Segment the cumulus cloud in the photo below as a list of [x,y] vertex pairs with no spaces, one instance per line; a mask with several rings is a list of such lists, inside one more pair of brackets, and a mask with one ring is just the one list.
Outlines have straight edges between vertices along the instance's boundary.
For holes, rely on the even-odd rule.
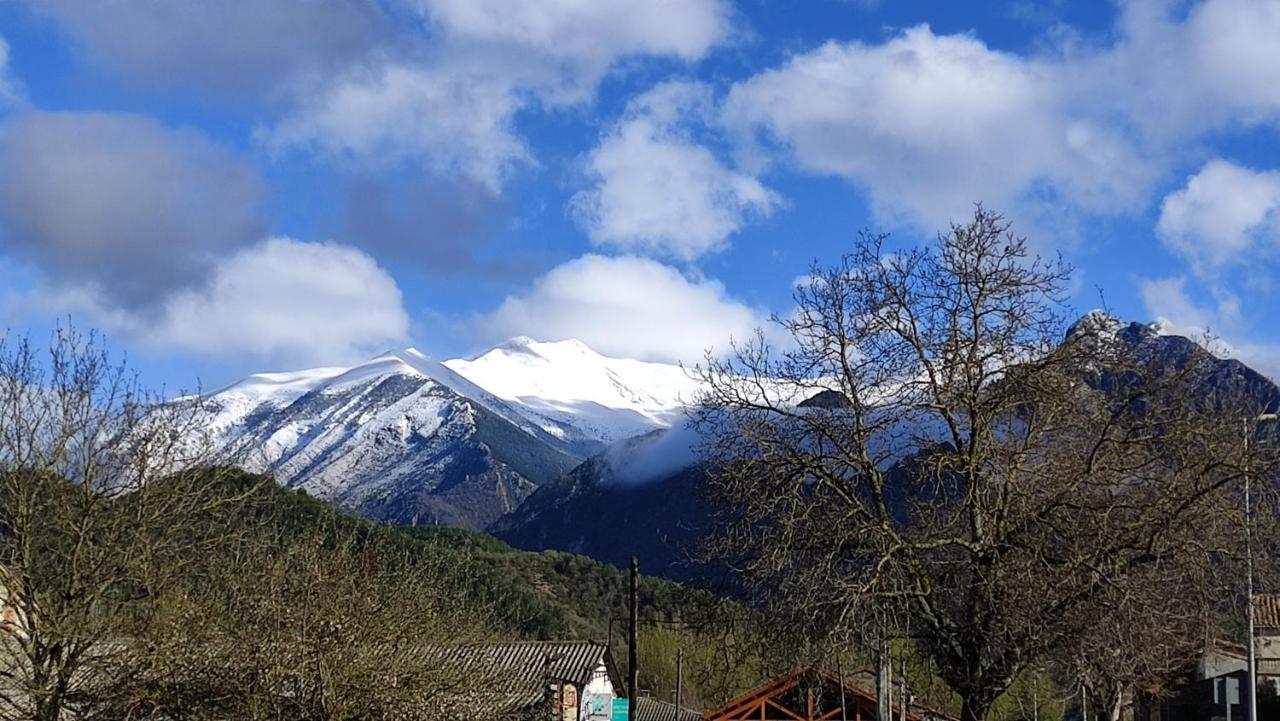
[[92,284],[112,302],[135,308],[150,304],[167,293],[201,279],[216,256],[261,236],[256,210],[262,190],[257,170],[192,129],[169,129],[148,118],[129,114],[33,112],[22,114],[0,128],[0,253],[30,260],[56,282]]
[[1260,247],[1272,252],[1280,243],[1280,171],[1256,171],[1216,158],[1205,164],[1198,173],[1189,177],[1186,186],[1167,195],[1162,204],[1156,231],[1164,243],[1172,250],[1192,261],[1203,271],[1210,271],[1231,262],[1251,262],[1257,257],[1251,251]]
[[212,357],[249,357],[288,363],[332,363],[352,360],[407,341],[409,322],[396,281],[370,257],[356,248],[330,243],[308,243],[277,236],[236,251],[217,264],[206,283],[168,296],[156,313],[139,313],[109,306],[85,291],[62,291],[44,294],[44,304],[76,309],[89,315],[98,325],[153,349]]
[[527,64],[553,66],[560,90],[572,97],[591,87],[618,58],[639,55],[671,56],[685,60],[696,60],[727,37],[731,30],[729,7],[723,0],[560,0],[532,3],[512,3],[501,0],[423,0],[429,15],[454,39],[519,48]]
[[533,161],[532,154],[515,128],[515,115],[526,108],[581,103],[591,98],[603,74],[621,59],[645,54],[695,60],[729,33],[728,13],[722,0],[679,2],[632,0],[584,3],[573,0],[518,4],[484,1],[425,0],[421,8],[436,34],[427,52],[391,54],[350,68],[325,87],[302,98],[280,122],[259,129],[259,136],[277,151],[301,146],[361,160],[383,161],[420,160],[442,172],[459,172],[496,190],[514,167]]
[[842,177],[865,189],[880,219],[934,228],[966,214],[975,200],[1025,215],[1051,206],[1093,213],[1137,212],[1145,207],[1155,182],[1206,132],[1233,123],[1272,121],[1280,116],[1280,3],[1275,0],[1225,0],[1197,4],[1178,19],[1170,2],[1126,3],[1113,44],[1095,49],[1065,40],[1033,56],[996,51],[972,35],[938,35],[925,25],[911,28],[879,44],[829,42],[733,86],[724,115],[744,139],[744,153],[784,159],[804,171]]
[[727,0],[554,0],[515,4],[493,0],[416,0],[397,4],[359,0],[230,0],[213,4],[196,0],[150,3],[49,0],[37,6],[82,43],[92,58],[138,84],[200,91],[220,98],[265,100],[284,117],[264,122],[258,133],[273,149],[304,148],[377,162],[413,159],[444,172],[459,171],[494,186],[511,166],[529,159],[523,140],[512,131],[514,115],[524,108],[589,101],[601,77],[622,58],[659,55],[692,62],[729,36],[733,26]]
[[1120,41],[1112,48],[1074,63],[1082,80],[1090,85],[1098,100],[1123,109],[1142,137],[1151,143],[1176,142],[1234,121],[1251,123],[1275,119],[1280,112],[1280,46],[1274,41],[1280,31],[1280,0],[1217,0],[1195,4],[1180,18],[1177,4],[1162,0],[1143,0],[1123,5],[1119,25]]
[[746,339],[762,321],[762,313],[730,297],[719,281],[689,277],[676,269],[653,260],[633,256],[613,257],[586,255],[556,267],[535,281],[526,294],[508,297],[494,312],[478,320],[489,341],[522,334],[545,340],[577,338],[602,353],[633,358],[697,363],[709,347],[724,352],[731,339]]
[[302,101],[298,108],[272,127],[259,129],[259,137],[277,151],[300,146],[322,150],[332,154],[380,163],[419,159],[441,174],[460,173],[496,191],[512,166],[531,160],[531,154],[514,129],[513,116],[524,102],[509,78],[492,74],[488,68],[454,64],[438,65],[392,64],[356,68],[316,95]]
[[1085,118],[1072,117],[1059,93],[1057,69],[1050,64],[996,51],[971,36],[937,35],[920,25],[880,45],[828,43],[733,87],[726,103],[726,120],[744,134],[778,142],[801,169],[844,177],[865,188],[881,218],[939,226],[966,214],[978,200],[1006,209],[1043,181],[1072,194],[1083,204],[1100,208],[1134,201],[1134,152],[1122,137]]
[[726,168],[708,148],[694,140],[694,130],[709,121],[715,101],[710,87],[699,83],[672,82],[660,85],[630,102],[625,117],[586,158],[587,170],[595,186],[574,196],[570,207],[594,243],[632,251],[651,252],[689,260],[722,247],[726,238],[741,228],[750,214],[767,215],[776,207],[779,198],[752,176]]
[[379,3],[362,0],[270,0],[222,0],[213,4],[202,0],[171,0],[164,2],[105,2],[101,0],[46,0],[36,5],[37,10],[55,19],[85,46],[91,57],[133,81],[150,86],[188,88],[211,92],[221,97],[240,98],[278,95],[284,86],[306,76],[317,76],[343,67],[390,40],[389,20],[382,14]]

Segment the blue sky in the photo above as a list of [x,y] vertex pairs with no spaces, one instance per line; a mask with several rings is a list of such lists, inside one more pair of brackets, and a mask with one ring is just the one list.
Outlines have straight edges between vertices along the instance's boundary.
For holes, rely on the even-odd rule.
[[1221,337],[1221,349],[1273,375],[1280,371],[1275,275],[1280,232],[1280,0],[938,3],[882,0],[328,0],[224,1],[44,0],[0,3],[0,326],[42,335],[58,317],[102,329],[153,384],[215,386],[256,370],[346,363],[391,347],[414,345],[440,358],[471,354],[516,333],[551,340],[576,336],[606,354],[690,362],[789,307],[791,286],[814,259],[834,260],[861,227],[891,232],[895,243],[918,244],[980,201],[1005,213],[1041,253],[1061,253],[1078,268],[1072,304],[1081,311],[1106,303],[1119,316]]

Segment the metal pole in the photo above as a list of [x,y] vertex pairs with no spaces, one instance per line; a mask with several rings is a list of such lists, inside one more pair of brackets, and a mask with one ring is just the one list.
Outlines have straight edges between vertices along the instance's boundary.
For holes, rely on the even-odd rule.
[[892,721],[890,690],[890,675],[889,670],[887,642],[879,638],[877,661],[877,711],[876,715],[877,721]]
[[636,715],[636,703],[638,699],[638,661],[637,654],[638,600],[638,588],[637,584],[638,570],[638,559],[633,555],[630,560],[629,571],[630,584],[629,589],[630,602],[629,615],[628,663],[629,667],[628,692],[629,697],[628,706],[628,721],[635,721]]
[[846,707],[845,684],[842,668],[842,662],[840,656],[837,656],[837,674],[839,678],[840,691],[841,721],[848,721]]
[[907,721],[909,698],[909,691],[907,683],[907,671],[905,653],[900,660],[900,673],[901,671],[900,681],[901,697],[899,703],[899,721]]
[[885,718],[889,721],[893,721],[893,716],[892,709],[894,696],[893,681],[893,666],[892,651],[886,640],[885,650],[886,656],[886,670],[887,674],[886,678],[887,692],[887,706]]
[[[1244,447],[1245,455],[1243,464],[1245,504],[1245,522],[1247,573],[1247,615],[1248,637],[1248,695],[1249,721],[1258,721],[1256,703],[1257,678],[1255,633],[1254,580],[1251,522],[1251,482],[1248,466],[1250,423],[1246,418],[1244,425]],[[1254,422],[1273,421],[1280,417],[1275,413],[1264,413],[1254,417]]]
[[[1245,532],[1247,571],[1247,603],[1248,687],[1248,721],[1257,721],[1256,698],[1256,663],[1254,617],[1253,561],[1251,531],[1251,486],[1248,465],[1250,422],[1246,419],[1244,425],[1244,457],[1243,464],[1245,508]],[[1258,420],[1263,418],[1259,415]]]
[[680,721],[682,701],[682,668],[683,654],[682,649],[677,649],[676,668],[675,705],[675,721]]

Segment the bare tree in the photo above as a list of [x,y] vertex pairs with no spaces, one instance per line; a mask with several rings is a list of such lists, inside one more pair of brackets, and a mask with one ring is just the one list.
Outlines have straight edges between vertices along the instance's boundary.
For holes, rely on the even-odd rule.
[[0,338],[0,581],[9,622],[0,626],[0,719],[55,721],[73,713],[90,717],[99,701],[96,689],[126,686],[134,673],[137,644],[130,643],[149,623],[148,600],[176,583],[186,554],[199,552],[184,529],[212,503],[231,502],[202,492],[217,474],[201,468],[204,450],[198,416],[190,408],[156,403],[124,365],[113,363],[99,338],[67,329],[55,333],[46,355],[25,338]]
[[457,559],[430,558],[380,536],[323,525],[276,537],[257,537],[216,563],[208,577],[213,590],[175,595],[164,602],[167,633],[152,635],[159,647],[149,657],[150,695],[130,698],[118,717],[181,719],[243,719],[247,721],[379,719],[392,720],[487,718],[482,692],[489,682],[484,669],[460,668],[435,648],[442,643],[455,644],[493,638],[501,629],[501,623],[467,597],[466,570],[446,564]]
[[[909,621],[946,683],[962,698],[962,721],[979,721],[1024,668],[1045,664],[1125,606],[1113,603],[1140,585],[1161,582],[1150,569],[1172,565],[1196,568],[1230,559],[1239,533],[1240,417],[1258,411],[1251,399],[1225,388],[1205,395],[1212,356],[1190,351],[1171,360],[1100,315],[1067,330],[1062,299],[1071,271],[1063,262],[1034,258],[1000,215],[978,208],[971,223],[952,227],[934,246],[889,253],[883,236],[864,233],[836,267],[814,270],[811,280],[797,291],[795,313],[775,320],[788,338],[779,351],[759,335],[726,360],[709,359],[700,372],[708,390],[694,419],[712,466],[710,488],[729,512],[709,550],[737,565],[760,589],[774,614],[793,620],[802,634],[853,639],[886,608]],[[1167,607],[1143,606],[1153,626],[1169,621]]]

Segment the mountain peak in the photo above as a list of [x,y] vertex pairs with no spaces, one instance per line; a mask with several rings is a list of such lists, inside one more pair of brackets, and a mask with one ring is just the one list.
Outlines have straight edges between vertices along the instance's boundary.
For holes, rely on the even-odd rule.
[[589,355],[600,356],[597,352],[582,341],[575,338],[570,338],[554,341],[539,341],[528,336],[521,335],[509,339],[472,359],[477,360],[491,353],[498,352],[506,354],[519,354],[543,357],[568,354]]
[[527,351],[538,342],[530,336],[522,335],[517,335],[499,344],[490,350]]
[[1096,308],[1089,311],[1071,325],[1067,331],[1067,338],[1082,332],[1088,332],[1103,337],[1109,337],[1114,338],[1127,324],[1104,309]]

